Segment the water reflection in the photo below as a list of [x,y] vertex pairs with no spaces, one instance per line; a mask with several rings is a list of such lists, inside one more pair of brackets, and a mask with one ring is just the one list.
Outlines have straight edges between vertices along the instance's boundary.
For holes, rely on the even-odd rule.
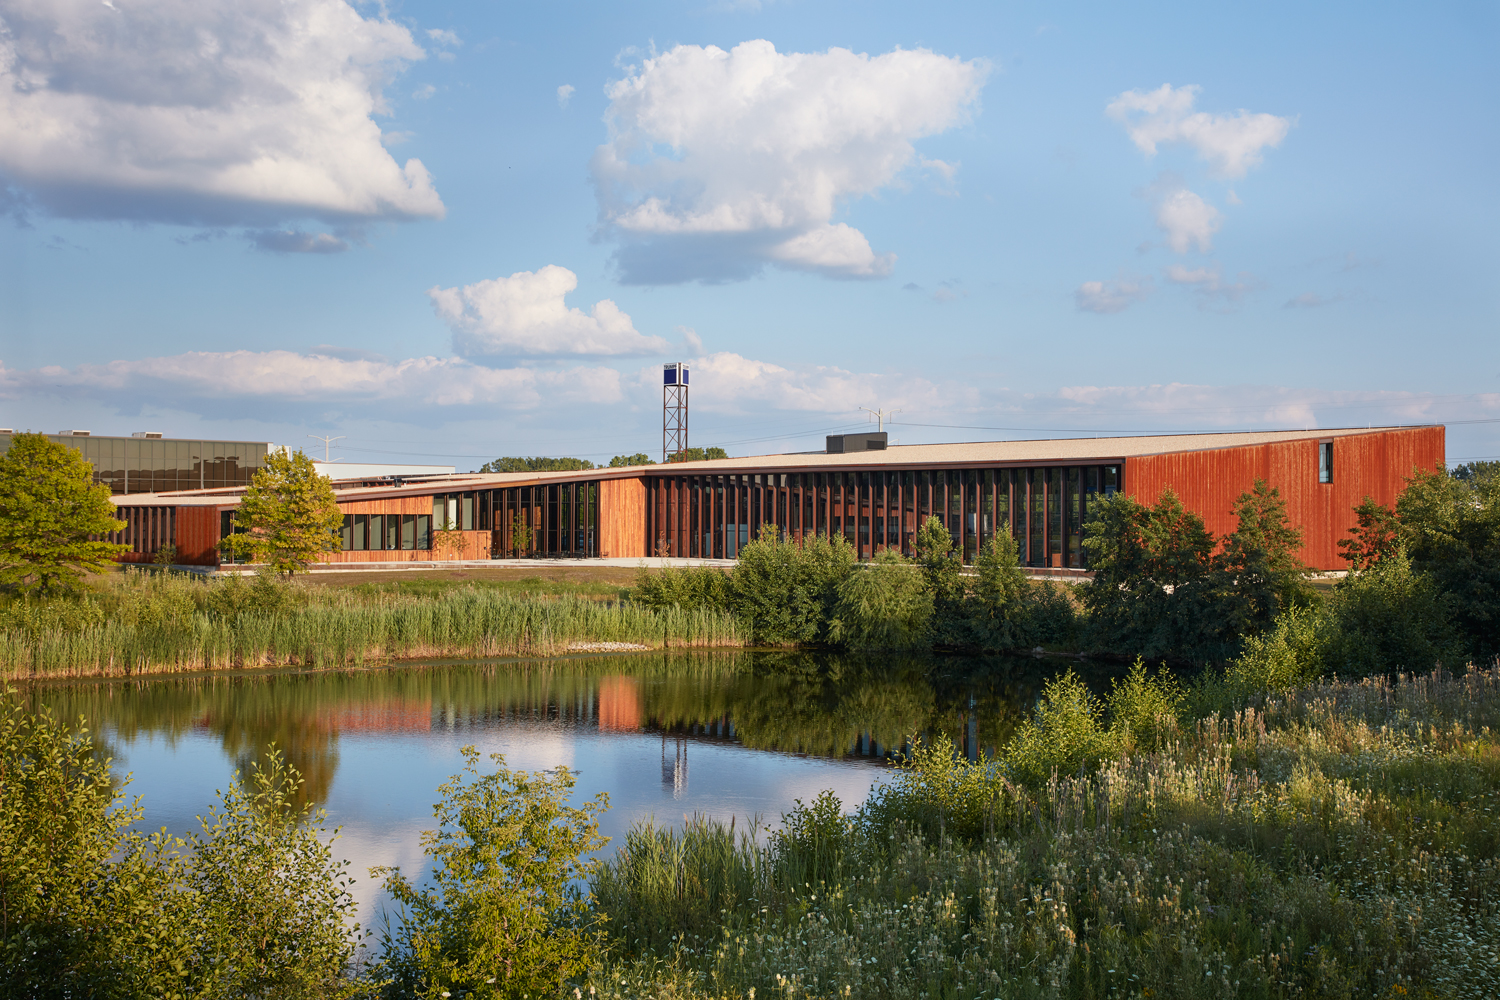
[[65,718],[84,717],[123,757],[141,738],[162,739],[169,748],[189,735],[213,737],[236,769],[261,761],[274,744],[304,776],[303,800],[325,804],[340,766],[340,740],[364,734],[397,739],[402,734],[462,733],[521,725],[555,725],[610,734],[653,733],[661,736],[661,782],[680,801],[688,789],[690,743],[709,742],[819,758],[883,760],[900,751],[912,736],[945,734],[971,759],[1004,743],[1054,669],[1029,658],[873,658],[807,653],[723,652],[666,652],[658,654],[540,661],[452,663],[351,672],[218,674],[37,684],[22,692],[34,708],[46,705]]
[[[534,770],[566,765],[578,773],[577,797],[610,796],[600,830],[617,844],[632,822],[650,817],[670,824],[693,812],[724,820],[775,820],[796,801],[831,789],[852,810],[887,773],[887,762],[913,735],[946,734],[970,757],[1003,743],[1056,667],[1028,659],[869,659],[796,653],[673,653],[535,661],[440,663],[353,672],[218,674],[33,684],[19,692],[35,709],[45,705],[64,718],[84,717],[116,761],[116,773],[134,772],[130,792],[143,798],[145,828],[192,829],[236,771],[264,758],[274,744],[305,777],[301,798],[327,808],[330,823],[343,827],[335,852],[361,874],[371,865],[397,865],[421,877],[420,831],[431,827],[435,788],[459,769],[462,745],[504,754],[510,767]],[[369,923],[380,905],[376,887],[363,881],[355,887],[360,922]]]

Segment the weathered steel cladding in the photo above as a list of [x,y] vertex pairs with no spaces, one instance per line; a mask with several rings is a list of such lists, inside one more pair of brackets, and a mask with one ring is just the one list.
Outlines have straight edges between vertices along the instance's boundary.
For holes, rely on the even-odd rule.
[[1231,509],[1237,497],[1260,478],[1278,489],[1286,500],[1289,520],[1306,531],[1301,558],[1314,569],[1345,569],[1336,545],[1356,523],[1352,508],[1367,496],[1390,507],[1415,469],[1431,470],[1443,466],[1445,454],[1444,427],[1436,426],[1339,436],[1334,439],[1332,483],[1319,483],[1318,439],[1127,458],[1125,463],[1124,490],[1143,502],[1152,504],[1170,486],[1188,508],[1199,513],[1216,536],[1233,532],[1236,522]]
[[179,506],[176,511],[175,540],[177,551],[177,562],[182,565],[213,566],[219,562],[220,522],[220,508],[211,506]]

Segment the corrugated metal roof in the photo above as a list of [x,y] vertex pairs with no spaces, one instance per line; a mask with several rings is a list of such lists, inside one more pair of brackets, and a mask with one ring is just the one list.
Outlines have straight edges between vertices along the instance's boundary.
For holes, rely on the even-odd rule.
[[[335,487],[340,500],[377,499],[586,479],[612,479],[656,475],[725,474],[760,471],[797,471],[817,469],[944,466],[994,464],[1100,463],[1152,455],[1211,450],[1386,432],[1414,428],[1390,426],[1382,427],[1052,439],[891,446],[885,450],[836,454],[818,452],[767,455],[673,464],[539,473],[463,473],[393,486]],[[160,494],[133,494],[113,498],[118,505],[237,505],[240,492],[186,491]]]

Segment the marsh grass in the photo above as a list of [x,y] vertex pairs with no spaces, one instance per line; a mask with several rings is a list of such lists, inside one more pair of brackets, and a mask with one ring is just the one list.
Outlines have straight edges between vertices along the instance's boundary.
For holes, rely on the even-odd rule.
[[259,579],[249,584],[236,578],[206,581],[164,574],[134,574],[115,585],[76,602],[14,603],[0,610],[0,676],[61,677],[280,666],[337,667],[416,657],[484,657],[553,655],[578,642],[629,642],[651,647],[741,645],[730,616],[708,610],[656,609],[577,597],[525,597],[488,589],[464,588],[429,597],[333,590]]
[[[1256,701],[1233,714],[1160,725],[1177,703],[1138,695],[1122,707],[1149,719],[1151,736],[1094,765],[1028,782],[1009,755],[1026,750],[1020,739],[994,758],[970,764],[939,743],[916,755],[889,785],[849,818],[826,799],[785,816],[780,830],[758,842],[700,822],[690,836],[649,830],[656,851],[623,851],[596,886],[599,904],[616,922],[615,948],[590,979],[601,996],[870,997],[1491,997],[1500,992],[1500,669],[1307,685]],[[659,887],[676,886],[675,905]]]

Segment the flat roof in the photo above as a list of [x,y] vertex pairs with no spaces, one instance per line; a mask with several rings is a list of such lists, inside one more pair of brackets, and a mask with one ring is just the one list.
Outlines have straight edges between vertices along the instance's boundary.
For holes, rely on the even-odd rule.
[[[890,446],[885,450],[829,454],[822,452],[786,453],[692,462],[555,472],[457,473],[394,485],[335,488],[340,500],[353,501],[564,481],[633,478],[650,475],[694,475],[768,471],[785,472],[834,468],[927,467],[1069,463],[1099,464],[1154,455],[1201,451],[1412,430],[1440,424],[1375,427],[1026,440]],[[244,487],[155,494],[130,494],[113,498],[118,505],[236,505]]]

